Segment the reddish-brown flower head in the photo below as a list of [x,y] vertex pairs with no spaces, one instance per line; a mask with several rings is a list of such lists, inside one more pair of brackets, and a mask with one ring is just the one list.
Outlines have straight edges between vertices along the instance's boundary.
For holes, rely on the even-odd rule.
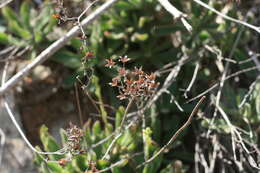
[[123,56],[123,58],[121,55],[119,61],[123,62],[121,63],[125,63],[129,61],[130,61],[130,57],[129,59],[127,56]]
[[120,78],[116,77],[112,79],[112,83],[109,83],[109,86],[110,84],[113,88],[114,87],[118,86],[119,79]]
[[118,70],[119,76],[125,76],[126,75],[126,71],[125,68],[121,68],[119,69]]
[[106,67],[112,68],[115,64],[115,63],[111,57],[110,59],[106,59],[107,63],[105,66]]
[[61,18],[60,14],[56,13],[58,14],[53,14],[52,17],[56,19],[60,19]]

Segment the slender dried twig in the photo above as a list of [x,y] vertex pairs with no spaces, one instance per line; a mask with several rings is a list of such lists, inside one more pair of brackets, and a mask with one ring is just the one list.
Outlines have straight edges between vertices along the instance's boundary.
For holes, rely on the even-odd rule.
[[251,94],[254,90],[257,83],[260,79],[260,76],[258,76],[256,80],[250,85],[249,90],[242,100],[238,107],[240,108],[244,107],[243,106],[246,102],[246,101]]
[[256,31],[256,32],[260,33],[260,28],[259,26],[255,26],[243,21],[236,19],[235,19],[224,14],[218,11],[212,7],[211,7],[203,2],[199,0],[192,0],[194,1],[205,8],[206,8],[211,11],[215,13],[223,18],[227,20],[229,20],[236,23],[243,25],[251,29]]
[[[30,72],[33,68],[47,60],[50,57],[61,48],[71,39],[75,36],[80,32],[80,28],[79,26],[75,26],[66,34],[58,40],[56,41],[43,51],[29,64],[10,79],[0,88],[0,95],[2,95],[17,84],[20,80]],[[119,0],[111,0],[106,2],[100,7],[95,11],[88,16],[81,22],[81,26],[84,27],[88,25],[89,24],[103,13],[108,9],[115,3]]]
[[91,7],[98,1],[100,0],[96,0],[92,2],[86,7],[88,8],[84,8],[86,9],[79,15],[77,19],[78,23],[78,27],[79,26],[81,31],[83,35],[84,41],[86,39],[86,35],[80,21],[83,16],[84,14],[85,16],[85,14],[90,8]]
[[184,93],[184,97],[187,98],[187,94],[191,89],[196,79],[199,68],[200,67],[199,62],[197,62],[193,73],[192,79],[190,83]]
[[[251,71],[256,70],[260,67],[254,66],[252,67],[251,67],[241,70],[237,72],[235,72],[228,76],[224,79],[225,81],[230,79],[241,74]],[[206,90],[194,97],[188,100],[186,103],[188,103],[199,98],[200,97],[208,93],[212,90],[216,88],[219,84],[219,82],[215,84]]]
[[137,169],[151,162],[158,156],[167,148],[168,148],[170,144],[172,144],[175,140],[181,133],[184,129],[185,129],[190,125],[193,118],[197,113],[200,105],[202,104],[206,97],[204,96],[203,95],[192,111],[188,119],[183,126],[179,128],[171,138],[166,145],[165,145],[155,154],[149,159],[141,164],[137,166]]
[[[64,148],[58,151],[54,152],[43,152],[39,151],[35,148],[32,145],[25,135],[15,118],[14,114],[11,109],[8,102],[7,103],[6,98],[3,98],[3,100],[4,106],[10,118],[17,129],[22,138],[31,150],[35,152],[35,153],[42,154],[46,155],[51,154],[63,155],[65,153],[66,149]],[[6,62],[5,66],[3,70],[2,77],[1,85],[4,85],[7,77],[7,73],[9,62]]]
[[103,161],[107,156],[115,143],[120,136],[122,135],[122,131],[124,124],[126,120],[127,114],[129,111],[129,110],[134,102],[135,98],[131,98],[126,108],[124,115],[123,116],[123,120],[122,118],[121,123],[118,129],[116,129],[115,135],[116,135],[114,139],[112,141],[107,150],[102,158]]

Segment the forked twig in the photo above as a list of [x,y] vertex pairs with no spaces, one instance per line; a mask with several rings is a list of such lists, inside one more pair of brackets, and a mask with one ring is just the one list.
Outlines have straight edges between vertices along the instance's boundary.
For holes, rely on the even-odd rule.
[[176,8],[167,0],[158,0],[163,7],[170,13],[174,16],[175,19],[179,19],[180,18],[182,22],[186,29],[190,32],[192,31],[192,27],[185,19],[186,15],[184,13],[180,11]]
[[165,145],[155,154],[149,159],[141,164],[137,166],[137,169],[151,162],[165,150],[168,146],[174,142],[176,138],[180,135],[182,131],[188,127],[191,123],[192,120],[194,116],[198,111],[200,105],[202,104],[206,97],[204,96],[203,95],[192,111],[188,119],[185,123],[185,124],[181,125],[183,126],[179,128],[171,138],[166,145]]

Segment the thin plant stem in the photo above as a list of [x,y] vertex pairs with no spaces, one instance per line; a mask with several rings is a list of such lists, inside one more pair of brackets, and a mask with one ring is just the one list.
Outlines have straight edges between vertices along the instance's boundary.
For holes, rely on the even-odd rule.
[[107,156],[115,143],[120,136],[122,135],[122,131],[124,124],[126,120],[126,116],[130,108],[134,102],[135,98],[134,96],[133,98],[131,98],[126,108],[125,113],[124,112],[123,118],[121,122],[120,127],[117,129],[116,130],[115,137],[109,146],[107,150],[102,158],[103,161]]
[[163,152],[168,146],[174,142],[176,138],[180,135],[182,131],[188,127],[191,123],[192,119],[193,119],[194,115],[196,115],[201,104],[202,104],[206,97],[204,96],[203,95],[192,111],[188,119],[183,126],[179,128],[171,138],[166,145],[165,145],[155,154],[149,159],[136,167],[138,168],[136,169],[140,168],[145,165],[151,162]]

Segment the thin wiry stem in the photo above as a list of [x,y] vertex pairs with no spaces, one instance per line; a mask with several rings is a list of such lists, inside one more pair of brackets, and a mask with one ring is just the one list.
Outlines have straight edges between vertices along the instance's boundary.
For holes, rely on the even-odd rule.
[[97,2],[100,0],[96,0],[92,2],[91,2],[85,10],[81,13],[77,19],[78,23],[78,27],[79,26],[81,31],[83,35],[84,41],[86,39],[86,35],[80,21],[83,16],[90,8],[91,7]]
[[211,11],[215,13],[223,18],[227,20],[229,20],[236,23],[243,25],[251,29],[256,31],[256,32],[260,33],[260,28],[259,26],[255,26],[243,21],[236,19],[235,19],[224,14],[218,11],[212,7],[211,7],[203,2],[199,0],[192,0],[194,1],[205,8],[206,8]]
[[199,62],[197,62],[193,73],[192,79],[189,85],[188,84],[188,88],[187,88],[184,93],[184,97],[187,98],[187,94],[191,89],[196,79],[199,68],[200,67]]
[[243,99],[239,105],[239,106],[237,107],[242,108],[246,101],[253,91],[254,90],[257,83],[260,79],[260,76],[258,76],[256,80],[250,85],[249,90],[246,95],[245,95]]
[[202,104],[206,97],[204,96],[203,96],[196,105],[190,115],[188,119],[183,126],[179,128],[171,138],[166,145],[165,145],[155,154],[149,159],[141,164],[137,166],[137,169],[151,162],[158,156],[167,148],[168,148],[170,144],[172,144],[175,140],[181,133],[184,129],[185,129],[190,125],[193,118],[197,113],[200,105]]
[[129,111],[130,108],[134,102],[135,98],[131,98],[126,108],[125,112],[123,116],[123,118],[121,122],[120,127],[117,129],[116,130],[115,137],[109,146],[107,150],[102,158],[103,161],[107,156],[117,140],[122,134],[122,130],[127,116],[126,116]]
[[[225,81],[230,79],[243,73],[244,73],[255,70],[259,69],[259,67],[255,66],[254,67],[250,67],[239,71],[232,74],[228,76],[224,79]],[[208,93],[212,90],[216,88],[219,84],[219,82],[215,84],[206,90],[194,97],[187,101],[186,103],[188,103],[199,98]]]
[[[30,149],[36,153],[41,154],[47,155],[48,154],[52,154],[63,155],[65,150],[65,148],[55,152],[43,152],[39,151],[35,148],[32,145],[25,135],[15,118],[14,114],[11,109],[5,97],[3,99],[4,106],[10,118],[17,129],[19,133],[23,139]],[[9,62],[6,62],[2,75],[2,79],[1,84],[4,85],[7,77],[7,73]]]

